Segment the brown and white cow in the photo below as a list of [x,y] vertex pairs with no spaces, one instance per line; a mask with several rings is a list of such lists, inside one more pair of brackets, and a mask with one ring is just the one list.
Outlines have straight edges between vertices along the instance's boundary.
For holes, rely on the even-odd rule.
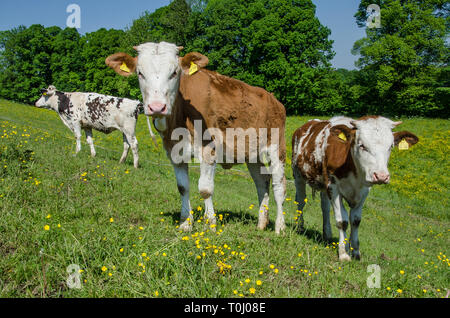
[[[139,113],[142,113],[143,109],[142,103],[136,100],[103,95],[95,93],[72,92],[70,93],[58,91],[55,86],[51,85],[46,89],[43,89],[41,98],[35,103],[35,107],[46,108],[56,111],[65,125],[73,132],[76,138],[76,154],[81,150],[81,128],[85,131],[87,144],[89,144],[92,157],[96,155],[93,141],[92,128],[107,134],[115,130],[120,130],[123,134],[123,141],[124,149],[121,157],[120,162],[124,162],[127,156],[130,146],[133,152],[134,168],[138,168],[138,144],[135,134],[136,125]],[[150,133],[153,138],[153,133],[149,122],[148,122]]]
[[[292,166],[296,188],[296,200],[298,204],[297,211],[303,211],[306,195],[306,182],[315,190],[320,190],[321,196],[321,205],[323,216],[323,235],[325,240],[330,240],[332,235],[330,221],[330,205],[335,213],[336,225],[339,230],[339,260],[350,260],[349,252],[349,245],[346,238],[346,231],[349,221],[348,214],[343,204],[344,199],[350,207],[350,221],[351,227],[350,242],[353,258],[360,259],[358,228],[361,220],[362,208],[371,187],[375,184],[389,184],[390,177],[388,166],[391,149],[401,143],[408,147],[418,143],[418,137],[408,131],[392,132],[392,129],[400,124],[384,117],[374,116],[367,116],[356,120],[346,117],[334,117],[329,120],[312,120],[296,130],[292,139]],[[303,228],[303,212],[300,216],[301,227]]]
[[[282,207],[285,196],[285,184],[284,167],[286,150],[284,134],[285,122],[285,108],[274,96],[261,88],[251,86],[241,81],[227,77],[204,68],[209,62],[208,57],[196,52],[191,52],[182,57],[177,56],[181,47],[162,41],[161,43],[145,43],[134,48],[139,53],[136,58],[124,53],[117,53],[108,57],[105,63],[119,74],[125,77],[137,72],[144,103],[145,114],[153,116],[155,127],[162,137],[165,150],[173,165],[182,202],[181,217],[181,229],[188,231],[192,229],[192,221],[189,193],[188,162],[192,156],[200,161],[200,177],[198,183],[199,191],[205,202],[205,217],[211,225],[216,223],[212,198],[214,190],[214,179],[216,164],[221,164],[225,169],[240,162],[245,162],[256,185],[260,204],[258,228],[264,229],[268,222],[268,211],[269,189],[271,177],[277,209],[275,229],[278,234],[285,226]],[[264,161],[265,157],[270,164],[271,175],[263,173]],[[237,160],[231,161],[224,157],[225,153],[231,153],[234,158],[241,157],[242,161]],[[245,139],[245,146],[234,142],[234,137]],[[189,159],[180,161],[177,155],[178,149],[182,149],[181,156]],[[255,140],[263,146],[254,149]],[[196,136],[201,138],[200,143],[195,143]],[[180,141],[180,136],[189,135]]]

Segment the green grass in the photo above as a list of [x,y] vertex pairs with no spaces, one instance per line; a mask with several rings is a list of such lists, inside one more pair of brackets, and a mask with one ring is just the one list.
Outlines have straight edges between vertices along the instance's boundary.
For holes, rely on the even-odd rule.
[[[192,233],[181,233],[178,229],[180,202],[173,171],[161,146],[153,147],[143,116],[139,119],[137,131],[141,168],[134,170],[131,153],[123,166],[118,163],[122,148],[122,135],[118,132],[107,135],[93,133],[98,156],[91,158],[85,141],[81,153],[74,157],[75,139],[54,112],[0,100],[0,297],[446,297],[450,279],[448,253],[450,226],[448,207],[449,189],[448,162],[450,124],[448,120],[403,118],[404,123],[398,130],[409,129],[419,136],[421,142],[408,151],[393,151],[390,163],[391,185],[373,187],[364,207],[360,233],[362,261],[339,263],[335,244],[326,245],[320,241],[322,224],[319,199],[309,198],[305,211],[306,234],[299,234],[295,228],[295,190],[289,161],[286,167],[288,185],[285,206],[287,228],[284,234],[276,236],[273,229],[275,207],[271,199],[271,223],[266,231],[257,231],[257,208],[248,208],[257,202],[256,189],[244,166],[236,166],[231,171],[218,168],[215,180],[215,207],[220,218],[216,232],[211,232],[202,219],[202,201],[197,193],[198,168],[194,164],[190,170],[191,186],[191,203],[195,211],[195,225]],[[80,290],[67,288],[67,266],[75,263],[82,269]],[[366,283],[370,263],[381,267],[381,288],[368,288]],[[290,139],[294,130],[312,117],[290,117],[287,121],[288,158],[291,154]],[[338,232],[333,228],[335,239]]]

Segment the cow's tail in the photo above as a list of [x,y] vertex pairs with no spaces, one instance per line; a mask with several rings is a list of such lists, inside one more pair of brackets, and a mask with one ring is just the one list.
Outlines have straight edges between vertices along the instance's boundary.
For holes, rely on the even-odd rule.
[[156,139],[156,137],[152,130],[151,125],[149,118],[149,116],[146,116],[147,122],[148,127],[150,135],[152,139],[155,146],[158,146]]

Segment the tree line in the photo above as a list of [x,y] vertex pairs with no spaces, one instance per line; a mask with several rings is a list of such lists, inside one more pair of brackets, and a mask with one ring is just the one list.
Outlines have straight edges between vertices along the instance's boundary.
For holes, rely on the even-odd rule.
[[[104,64],[105,57],[120,50],[136,55],[132,47],[141,43],[165,41],[184,46],[182,54],[197,50],[209,57],[210,63],[208,68],[270,91],[285,105],[288,114],[332,115],[337,114],[356,115],[369,114],[449,117],[449,50],[448,46],[449,4],[443,0],[361,0],[354,22],[366,29],[366,36],[354,44],[353,53],[358,55],[357,70],[334,69],[330,64],[334,54],[330,37],[331,31],[318,20],[312,0],[173,0],[169,5],[143,14],[123,30],[103,29],[82,35],[74,28],[45,27],[41,25],[21,26],[0,33],[0,97],[26,103],[33,103],[40,95],[40,89],[51,84],[64,91],[86,91],[137,99],[141,99],[137,76],[119,77]],[[381,8],[382,28],[366,28],[367,6],[376,2]]]

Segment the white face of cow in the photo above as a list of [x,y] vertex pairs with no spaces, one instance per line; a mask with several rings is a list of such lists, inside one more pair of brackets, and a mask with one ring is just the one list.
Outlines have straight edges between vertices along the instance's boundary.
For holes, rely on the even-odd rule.
[[355,142],[352,149],[352,153],[355,163],[358,167],[360,172],[362,172],[365,183],[369,186],[373,184],[389,184],[390,176],[388,169],[388,163],[392,148],[394,147],[394,136],[391,130],[402,122],[395,122],[383,117],[364,119],[351,122],[356,128]]
[[146,43],[135,47],[138,53],[136,68],[136,73],[138,74],[140,87],[143,98],[145,114],[158,117],[170,115],[176,98],[178,94],[181,70],[178,57],[179,47],[173,44],[165,42],[159,43]]
[[37,102],[36,100],[35,106],[41,108],[54,109],[55,111],[55,103],[54,98],[51,98],[55,95],[56,91],[56,87],[52,85],[51,85],[46,89],[41,89],[42,95]]
[[[172,112],[179,90],[180,80],[181,74],[187,74],[191,75],[207,65],[209,61],[207,57],[197,52],[191,52],[180,58],[178,54],[182,47],[178,47],[174,44],[163,42],[158,43],[145,43],[133,48],[138,51],[138,56],[134,57],[122,52],[116,53],[107,57],[105,63],[120,75],[127,76],[137,73],[139,80],[140,87],[143,98],[145,114],[157,117],[170,116]],[[195,63],[195,71],[191,73],[190,69]]]

